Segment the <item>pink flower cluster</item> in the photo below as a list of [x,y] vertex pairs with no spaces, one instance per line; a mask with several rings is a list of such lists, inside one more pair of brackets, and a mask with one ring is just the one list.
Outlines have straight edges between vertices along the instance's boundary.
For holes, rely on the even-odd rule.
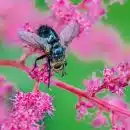
[[13,84],[12,84],[6,80],[6,78],[4,76],[0,75],[0,96],[1,98],[5,96],[6,94],[6,96],[12,92],[14,91],[14,89]]
[[94,106],[91,102],[83,101],[82,100],[80,101],[76,104],[77,115],[77,119],[80,120],[84,118],[85,116],[89,114],[88,111],[89,108],[93,108]]
[[44,23],[45,19],[45,15],[36,9],[35,5],[35,1],[33,0],[29,1],[23,0],[16,1],[18,0],[1,0],[0,3],[0,27],[1,25],[0,32],[0,38],[6,43],[14,44],[15,42],[15,45],[18,45],[22,42],[19,39],[19,37],[17,35],[18,30],[25,24],[23,23],[30,22],[35,26],[40,25],[38,24]]
[[[49,79],[49,77],[50,79],[53,75],[52,71],[50,77],[49,76],[48,68],[48,64],[46,63],[44,64],[40,67],[35,67],[37,68],[33,69],[32,70],[30,73],[30,77],[35,80],[39,82],[43,82],[44,84],[48,84]],[[51,82],[49,83],[52,83],[52,79],[50,80]]]
[[2,124],[4,120],[8,115],[8,113],[9,115],[8,110],[10,107],[9,101],[10,95],[12,95],[15,91],[13,84],[12,84],[9,82],[8,82],[4,76],[0,75],[0,126]]
[[92,122],[93,127],[97,128],[103,126],[104,124],[104,127],[107,123],[107,119],[104,115],[103,112],[97,112],[97,113],[93,121]]
[[87,86],[87,91],[90,96],[91,96],[97,92],[99,90],[102,83],[100,78],[96,78],[95,76],[95,78],[87,80],[84,80],[84,85]]
[[[95,104],[92,103],[88,101],[81,100],[77,103],[76,107],[77,113],[77,119],[80,120],[84,118],[86,117],[84,116],[89,116],[92,114],[88,112],[88,110],[96,107]],[[103,126],[101,125],[106,125],[107,123],[107,118],[105,117],[103,112],[102,111],[98,111],[95,117],[92,122],[93,127],[97,128],[98,127]]]
[[13,103],[13,106],[7,119],[2,125],[1,128],[1,130],[39,130],[40,126],[39,127],[38,121],[44,119],[46,113],[51,116],[53,115],[54,108],[52,104],[52,97],[47,94],[48,93],[38,92],[34,92],[36,93],[30,92],[28,93],[18,92],[15,97],[15,99]]
[[123,96],[124,88],[128,86],[129,82],[128,82],[130,78],[130,62],[123,62],[121,63],[115,67],[111,68],[105,68],[103,72],[103,74],[104,78],[98,78],[96,77],[92,79],[88,80],[84,80],[84,85],[87,86],[87,91],[92,97],[92,95],[97,93],[104,89],[106,89],[113,93],[115,93],[121,96],[122,94]]
[[[130,128],[130,123],[129,125],[130,117],[122,115],[122,114],[115,112],[111,112],[110,114],[110,118],[112,126],[112,130],[129,130]],[[125,109],[129,109],[129,105],[120,97],[114,96],[109,96],[111,95],[107,96],[104,98],[104,99],[110,103],[110,104],[115,105],[121,108]]]
[[[83,2],[78,5],[76,5],[76,6],[69,2],[70,1],[64,0],[59,0],[57,1],[50,7],[52,11],[53,15],[53,16],[58,22],[62,24],[66,24],[70,22],[71,21],[77,21],[80,25],[80,30],[83,31],[85,29],[90,29],[93,24],[98,21],[101,17],[105,15],[106,12],[105,9],[102,4],[101,0],[88,0],[90,1],[83,0]],[[88,12],[83,12],[79,9],[86,9],[84,10]]]
[[[123,115],[115,111],[111,111],[109,112],[109,116],[110,122],[109,122],[108,121],[107,117],[103,114],[106,112],[102,110],[104,109],[99,108],[99,110],[98,108],[95,116],[92,122],[92,126],[95,128],[101,127],[102,126],[106,126],[107,128],[108,124],[108,123],[111,123],[112,125],[112,130],[128,130],[130,129],[129,120],[130,122],[130,117]],[[80,120],[84,118],[86,117],[84,116],[89,116],[90,114],[88,111],[89,109],[96,108],[96,104],[94,104],[94,103],[82,100],[81,100],[77,103],[76,107],[77,113],[77,119]],[[128,104],[120,97],[109,95],[107,96],[105,96],[104,99],[106,101],[112,105],[114,105],[120,108],[125,109],[129,109]],[[92,116],[96,113],[91,114],[91,116]]]

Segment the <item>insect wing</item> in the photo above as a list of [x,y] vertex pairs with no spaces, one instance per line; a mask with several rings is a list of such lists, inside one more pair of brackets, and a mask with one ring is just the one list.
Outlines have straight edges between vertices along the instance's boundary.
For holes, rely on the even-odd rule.
[[45,48],[49,48],[47,46],[48,44],[46,40],[40,37],[36,34],[31,32],[25,31],[19,31],[19,35],[21,39],[25,41],[27,45],[41,49]]
[[65,28],[61,31],[60,35],[60,39],[62,43],[63,44],[65,44],[63,45],[67,47],[69,43],[71,43],[74,38],[78,35],[80,30],[79,25],[77,22],[72,22],[70,23],[64,27]]

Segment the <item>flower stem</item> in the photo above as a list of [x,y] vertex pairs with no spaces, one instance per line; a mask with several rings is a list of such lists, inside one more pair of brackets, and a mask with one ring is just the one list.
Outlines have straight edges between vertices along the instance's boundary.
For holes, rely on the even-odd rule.
[[20,63],[19,61],[13,60],[0,60],[0,66],[6,67],[4,66],[13,67],[14,67],[22,70],[27,73],[28,73],[30,69],[25,65]]
[[58,81],[55,83],[57,87],[61,88],[70,92],[77,95],[78,96],[83,97],[87,99],[95,104],[99,107],[104,109],[105,110],[110,111],[114,111],[119,113],[122,114],[129,116],[130,116],[130,111],[128,111],[124,109],[118,107],[107,102],[103,100],[98,98],[99,97],[90,97],[85,93],[87,92],[83,92],[85,91],[79,89],[75,87],[60,81]]
[[[124,109],[118,107],[109,103],[108,102],[98,98],[98,97],[95,96],[95,97],[88,96],[86,92],[80,89],[68,84],[58,80],[56,80],[55,83],[57,87],[68,91],[78,96],[83,97],[87,99],[93,103],[98,107],[103,109],[107,111],[111,111],[120,113],[121,114],[126,115],[130,117],[130,111],[128,111]],[[22,70],[28,74],[30,69],[25,65],[20,63],[20,62],[13,60],[0,60],[0,66],[6,66],[18,68]],[[40,84],[38,83],[36,83],[34,89],[34,90],[38,90],[38,87],[36,87]]]
[[36,82],[34,86],[34,87],[33,91],[36,92],[40,91],[39,90],[39,87],[40,83],[38,82]]

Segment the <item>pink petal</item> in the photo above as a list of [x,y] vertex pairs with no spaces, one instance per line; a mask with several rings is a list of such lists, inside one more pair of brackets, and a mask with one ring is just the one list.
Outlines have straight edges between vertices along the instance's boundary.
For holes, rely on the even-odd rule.
[[96,118],[93,120],[92,125],[96,128],[106,124],[107,122],[107,120],[105,116],[101,113],[100,113],[98,114],[97,114]]

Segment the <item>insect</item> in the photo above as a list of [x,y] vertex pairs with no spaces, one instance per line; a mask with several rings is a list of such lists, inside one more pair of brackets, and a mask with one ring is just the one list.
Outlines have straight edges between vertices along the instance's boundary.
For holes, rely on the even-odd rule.
[[[48,55],[44,55],[40,57],[38,57],[35,61],[35,63],[34,67],[36,65],[36,61],[47,56],[48,58],[48,62],[49,66],[54,72],[58,72],[62,71],[62,76],[64,76],[64,74],[65,74],[63,70],[64,70],[64,68],[67,64],[67,62],[65,58],[66,58],[65,55],[65,51],[66,51],[65,47],[64,47],[61,45],[59,37],[57,33],[50,27],[46,25],[41,25],[37,30],[37,35],[44,39],[46,39],[46,43],[47,42],[45,46],[40,48],[44,50],[42,51],[48,51],[47,54]],[[47,49],[46,45],[50,46]]]
[[25,43],[29,45],[32,47],[38,48],[44,52],[45,52],[44,55],[37,57],[34,63],[34,70],[37,66],[37,61],[41,60],[42,59],[47,58],[48,67],[48,71],[49,77],[48,88],[50,85],[50,77],[51,71],[58,72],[56,73],[62,72],[62,76],[63,76],[67,73],[64,70],[67,65],[66,54],[67,49],[68,45],[73,39],[73,38],[77,36],[79,29],[77,25],[76,26],[76,27],[71,25],[64,28],[62,32],[61,32],[59,37],[58,35],[54,29],[47,25],[41,25],[36,31],[36,33],[34,33],[26,31],[20,31],[19,34],[20,38],[25,41],[27,42]]

